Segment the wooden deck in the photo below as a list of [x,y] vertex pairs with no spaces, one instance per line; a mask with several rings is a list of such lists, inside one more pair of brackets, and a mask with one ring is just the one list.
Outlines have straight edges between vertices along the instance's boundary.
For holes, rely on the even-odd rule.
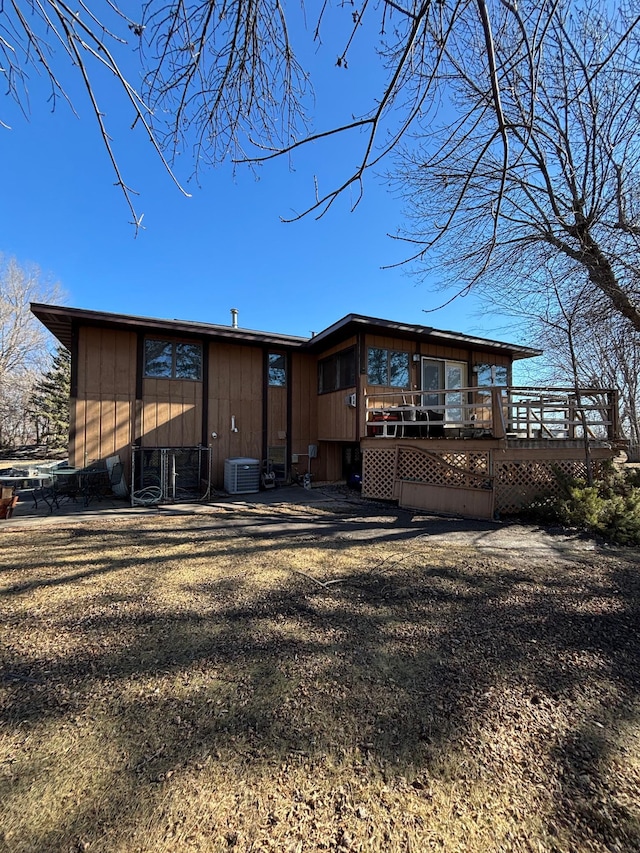
[[558,474],[573,478],[586,477],[586,444],[595,476],[624,443],[619,433],[616,393],[610,390],[585,389],[576,394],[574,389],[528,388],[469,388],[452,391],[442,389],[432,392],[378,396],[371,394],[366,396],[364,433],[360,443],[363,456],[363,495],[373,498],[397,500],[400,506],[427,511],[490,519],[517,512],[541,496],[558,492]]
[[617,392],[610,389],[585,388],[578,391],[568,388],[536,387],[469,387],[465,388],[421,391],[365,394],[365,429],[363,437],[403,438],[408,437],[432,438],[437,437],[470,438],[477,437],[543,439],[578,439],[585,435],[591,440],[620,440]]

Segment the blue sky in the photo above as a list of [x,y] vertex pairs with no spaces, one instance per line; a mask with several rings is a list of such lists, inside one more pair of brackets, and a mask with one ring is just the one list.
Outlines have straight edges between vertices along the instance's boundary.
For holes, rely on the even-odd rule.
[[[76,307],[132,314],[227,323],[231,306],[239,309],[240,326],[303,335],[320,330],[350,312],[519,341],[470,297],[432,314],[423,313],[447,300],[432,282],[419,283],[403,269],[381,269],[401,259],[404,248],[387,236],[402,224],[402,208],[376,176],[370,175],[361,204],[351,213],[352,196],[345,195],[320,222],[311,216],[289,225],[279,220],[308,205],[314,195],[313,176],[317,175],[323,189],[356,159],[354,140],[308,147],[292,159],[273,161],[259,169],[258,178],[247,169],[227,166],[202,172],[199,184],[188,180],[193,166],[182,157],[175,169],[193,196],[186,199],[174,186],[141,133],[130,129],[131,114],[114,98],[105,99],[107,120],[125,177],[139,195],[136,201],[145,228],[136,236],[128,210],[117,188],[86,97],[70,85],[78,118],[62,103],[52,113],[37,78],[31,85],[31,111],[27,120],[6,96],[0,107],[0,117],[12,130],[0,129],[0,149],[5,167],[0,222],[0,251],[24,264],[32,262],[61,283],[67,295],[67,303]],[[333,46],[325,44],[311,59],[320,73],[315,127],[322,128],[330,118],[323,105],[328,102],[346,117],[360,98],[363,102],[376,80],[370,54],[357,54],[348,71],[335,67]]]

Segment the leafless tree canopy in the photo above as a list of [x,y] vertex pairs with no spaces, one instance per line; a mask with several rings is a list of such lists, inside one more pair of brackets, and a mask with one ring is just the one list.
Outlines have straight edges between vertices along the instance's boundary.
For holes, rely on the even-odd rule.
[[[84,0],[71,6],[62,0],[8,0],[0,6],[0,71],[5,77],[9,91],[26,109],[30,73],[44,74],[49,83],[52,103],[67,98],[62,70],[66,61],[81,76],[119,183],[135,215],[132,195],[120,168],[94,78],[104,68],[114,77],[114,87],[130,105],[133,122],[143,125],[161,157],[192,147],[196,165],[228,158],[261,160],[335,134],[357,133],[363,150],[355,170],[345,163],[345,180],[325,196],[316,198],[308,208],[321,214],[344,189],[356,183],[406,136],[418,118],[438,102],[438,86],[450,71],[451,58],[466,66],[470,37],[472,50],[477,52],[478,88],[489,93],[493,124],[505,137],[500,108],[499,75],[493,46],[495,29],[506,28],[516,42],[521,31],[521,12],[507,0],[365,0],[357,4],[331,4],[322,0],[303,5],[279,0],[153,0],[138,5],[117,0]],[[311,82],[295,56],[322,49],[323,33],[342,34],[338,56],[327,56],[327,64],[349,68],[354,42],[365,37],[372,42],[369,61],[378,65],[383,83],[369,104],[353,105],[354,118],[323,128],[312,128],[305,115],[314,109]],[[535,52],[528,48],[517,57],[522,76],[533,77]],[[541,4],[547,17],[553,17],[556,4],[547,0]],[[134,55],[141,65],[132,65]],[[545,35],[543,26],[536,39]]]
[[[36,70],[48,79],[53,104],[66,97],[60,65],[66,59],[81,77],[115,173],[138,225],[132,192],[120,170],[94,78],[105,68],[130,106],[133,124],[142,125],[169,170],[173,153],[192,149],[195,166],[229,159],[259,162],[336,135],[355,134],[361,149],[357,164],[344,163],[344,179],[326,193],[318,195],[300,215],[324,213],[348,187],[362,188],[363,176],[392,152],[403,152],[397,180],[407,193],[413,225],[404,235],[416,244],[413,258],[454,277],[463,287],[491,281],[504,285],[504,270],[529,278],[549,258],[586,276],[636,328],[640,329],[638,258],[640,227],[638,120],[640,15],[633,0],[613,4],[600,0],[362,0],[362,4],[332,6],[325,0],[301,5],[280,0],[148,0],[140,5],[110,0],[85,0],[70,6],[63,0],[6,0],[0,7],[0,68],[11,94],[26,107],[28,75]],[[317,129],[306,119],[314,108],[312,82],[296,57],[322,47],[323,33],[343,33],[337,64],[348,68],[354,43],[366,37],[377,43],[373,54],[383,81],[369,104],[354,106],[354,117]]]
[[541,270],[553,266],[557,277],[571,273],[578,283],[588,280],[635,329],[640,331],[640,151],[638,131],[640,124],[640,64],[638,34],[640,18],[631,8],[592,3],[522,4],[517,12],[520,30],[511,27],[514,7],[505,2],[503,16],[493,22],[491,51],[484,49],[485,32],[481,26],[457,29],[445,53],[453,120],[437,128],[424,126],[418,149],[405,146],[396,178],[408,202],[411,225],[404,235],[415,245],[414,258],[461,287],[478,285],[512,291],[534,286]]
[[552,258],[550,264],[539,268],[535,280],[530,280],[525,287],[510,290],[495,288],[486,293],[486,307],[508,318],[511,335],[515,326],[525,334],[526,338],[544,351],[542,366],[537,359],[535,381],[573,385],[579,388],[615,388],[619,395],[619,412],[624,435],[630,440],[632,448],[640,449],[640,334],[629,320],[616,311],[608,297],[600,290],[594,288],[586,276],[579,279],[569,269],[564,276],[558,274],[558,266]]
[[30,302],[35,301],[60,302],[61,290],[57,284],[46,281],[37,269],[20,267],[14,259],[0,255],[0,447],[23,440],[27,423],[28,403],[35,383],[50,362],[51,336],[30,311]]

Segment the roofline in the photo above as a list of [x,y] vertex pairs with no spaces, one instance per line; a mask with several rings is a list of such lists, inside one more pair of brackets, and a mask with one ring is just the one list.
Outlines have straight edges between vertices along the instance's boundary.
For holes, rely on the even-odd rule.
[[367,331],[374,333],[381,330],[399,337],[412,340],[437,341],[452,346],[463,344],[482,350],[508,353],[515,359],[534,357],[542,354],[541,350],[416,324],[409,324],[357,314],[348,314],[325,329],[309,338],[240,328],[229,325],[211,324],[186,320],[153,318],[38,303],[31,303],[31,311],[65,347],[71,349],[74,324],[82,323],[109,328],[155,331],[173,335],[181,335],[255,345],[265,344],[314,352],[326,349],[354,334]]
[[534,357],[542,354],[542,350],[505,342],[414,324],[409,324],[356,314],[348,314],[309,340],[304,348],[320,349],[321,345],[325,347],[337,340],[358,332],[379,329],[392,332],[398,336],[412,339],[437,340],[452,346],[463,343],[481,349],[508,352],[516,359]]
[[118,314],[39,303],[31,303],[31,311],[63,345],[70,349],[72,337],[72,324],[77,323],[84,323],[98,326],[134,330],[140,329],[162,331],[174,336],[182,333],[188,336],[221,340],[237,341],[242,343],[269,344],[278,346],[299,347],[306,343],[308,338],[247,329],[229,325],[209,324],[196,321],[142,317],[135,315]]

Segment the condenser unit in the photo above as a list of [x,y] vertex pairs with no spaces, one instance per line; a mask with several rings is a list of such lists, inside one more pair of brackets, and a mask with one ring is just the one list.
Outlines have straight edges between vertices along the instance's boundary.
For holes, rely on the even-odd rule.
[[225,460],[224,471],[224,490],[230,494],[251,493],[255,493],[259,491],[260,478],[260,462],[258,459],[242,457],[234,457]]

